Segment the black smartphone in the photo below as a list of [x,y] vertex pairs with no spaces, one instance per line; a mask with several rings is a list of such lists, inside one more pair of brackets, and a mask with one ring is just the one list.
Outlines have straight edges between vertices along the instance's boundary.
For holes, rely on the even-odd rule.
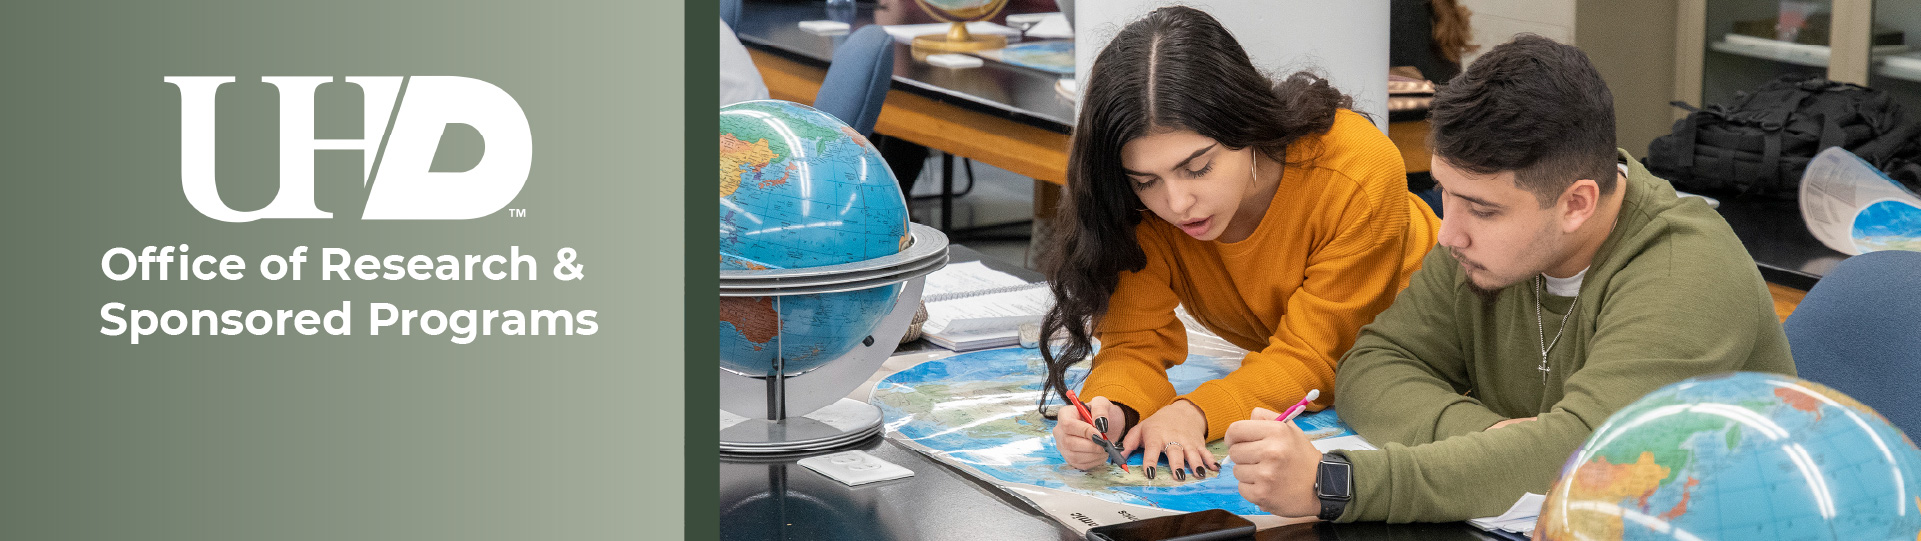
[[1086,535],[1087,541],[1203,541],[1251,539],[1256,531],[1255,525],[1246,519],[1222,509],[1212,509],[1204,511],[1153,518],[1130,522],[1097,527],[1089,530]]

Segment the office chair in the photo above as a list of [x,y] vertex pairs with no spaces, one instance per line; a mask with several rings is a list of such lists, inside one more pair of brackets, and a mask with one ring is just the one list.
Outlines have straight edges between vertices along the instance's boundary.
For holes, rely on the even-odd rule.
[[1921,361],[1921,252],[1890,250],[1857,255],[1842,262],[1814,286],[1783,325],[1801,378],[1827,385],[1870,406],[1907,434],[1921,437]]
[[836,50],[813,105],[817,109],[828,113],[848,124],[861,134],[871,136],[890,85],[894,66],[894,41],[879,25],[868,25],[853,31]]
[[738,30],[742,11],[743,9],[742,0],[720,0],[719,12],[720,18],[727,23],[728,27]]

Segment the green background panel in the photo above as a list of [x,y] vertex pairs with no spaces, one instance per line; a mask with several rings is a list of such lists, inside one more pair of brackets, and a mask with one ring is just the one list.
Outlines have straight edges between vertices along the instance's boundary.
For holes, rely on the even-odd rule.
[[[1,538],[102,540],[615,539],[680,537],[684,462],[684,313],[662,309],[684,302],[683,8],[671,3],[394,2],[355,0],[327,2],[47,2],[10,5],[0,20],[0,56],[4,56],[4,207],[4,373],[0,375]],[[531,177],[509,207],[526,211],[459,221],[361,221],[365,196],[358,151],[320,151],[316,160],[317,201],[336,218],[225,223],[205,218],[187,203],[180,184],[180,94],[165,76],[235,76],[218,96],[219,193],[237,211],[263,206],[278,189],[277,91],[260,76],[355,76],[455,75],[487,81],[515,98],[531,125],[534,153]],[[354,336],[149,336],[139,344],[101,334],[100,306],[115,301],[140,309],[337,309],[343,300],[354,303]],[[367,335],[370,302],[390,302],[405,309],[598,310],[599,333],[591,336],[483,336],[464,346],[442,336]],[[329,246],[361,254],[505,254],[511,245],[538,258],[541,276],[535,281],[318,281],[318,250]],[[110,248],[184,244],[195,254],[236,254],[248,260],[248,277],[240,281],[111,281],[99,269]],[[319,137],[357,136],[361,101],[357,87],[336,83],[320,88],[316,115]],[[313,257],[298,282],[259,277],[259,260],[304,245]],[[480,160],[485,137],[455,128],[434,163],[457,169]],[[586,280],[554,281],[555,251],[577,249]]]

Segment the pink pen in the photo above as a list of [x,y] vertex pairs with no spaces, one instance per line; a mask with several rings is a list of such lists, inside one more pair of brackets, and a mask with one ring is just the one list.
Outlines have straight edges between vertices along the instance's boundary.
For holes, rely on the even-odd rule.
[[1319,389],[1314,389],[1309,391],[1303,399],[1293,406],[1288,409],[1285,413],[1275,419],[1275,421],[1282,422],[1287,422],[1292,420],[1302,412],[1308,404],[1318,398],[1319,394]]

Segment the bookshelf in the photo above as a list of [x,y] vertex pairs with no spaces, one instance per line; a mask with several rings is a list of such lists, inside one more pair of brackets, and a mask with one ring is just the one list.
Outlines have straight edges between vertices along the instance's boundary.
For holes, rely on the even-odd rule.
[[1878,0],[1873,5],[1873,24],[1878,27],[1895,29],[1904,32],[1907,44],[1919,46],[1913,51],[1876,58],[1866,79],[1869,86],[1889,92],[1903,107],[1911,118],[1921,118],[1921,4],[1911,0]]
[[[1772,0],[1681,0],[1677,5],[1675,99],[1696,105],[1727,100],[1737,91],[1751,89],[1767,81],[1789,73],[1823,75],[1832,80],[1863,84],[1889,92],[1908,109],[1921,115],[1921,11],[1909,0],[1833,0],[1808,2]],[[1783,11],[1797,5],[1811,9],[1810,23],[1801,30],[1810,33],[1790,42],[1763,35],[1776,30]],[[1674,118],[1686,115],[1676,108]]]

